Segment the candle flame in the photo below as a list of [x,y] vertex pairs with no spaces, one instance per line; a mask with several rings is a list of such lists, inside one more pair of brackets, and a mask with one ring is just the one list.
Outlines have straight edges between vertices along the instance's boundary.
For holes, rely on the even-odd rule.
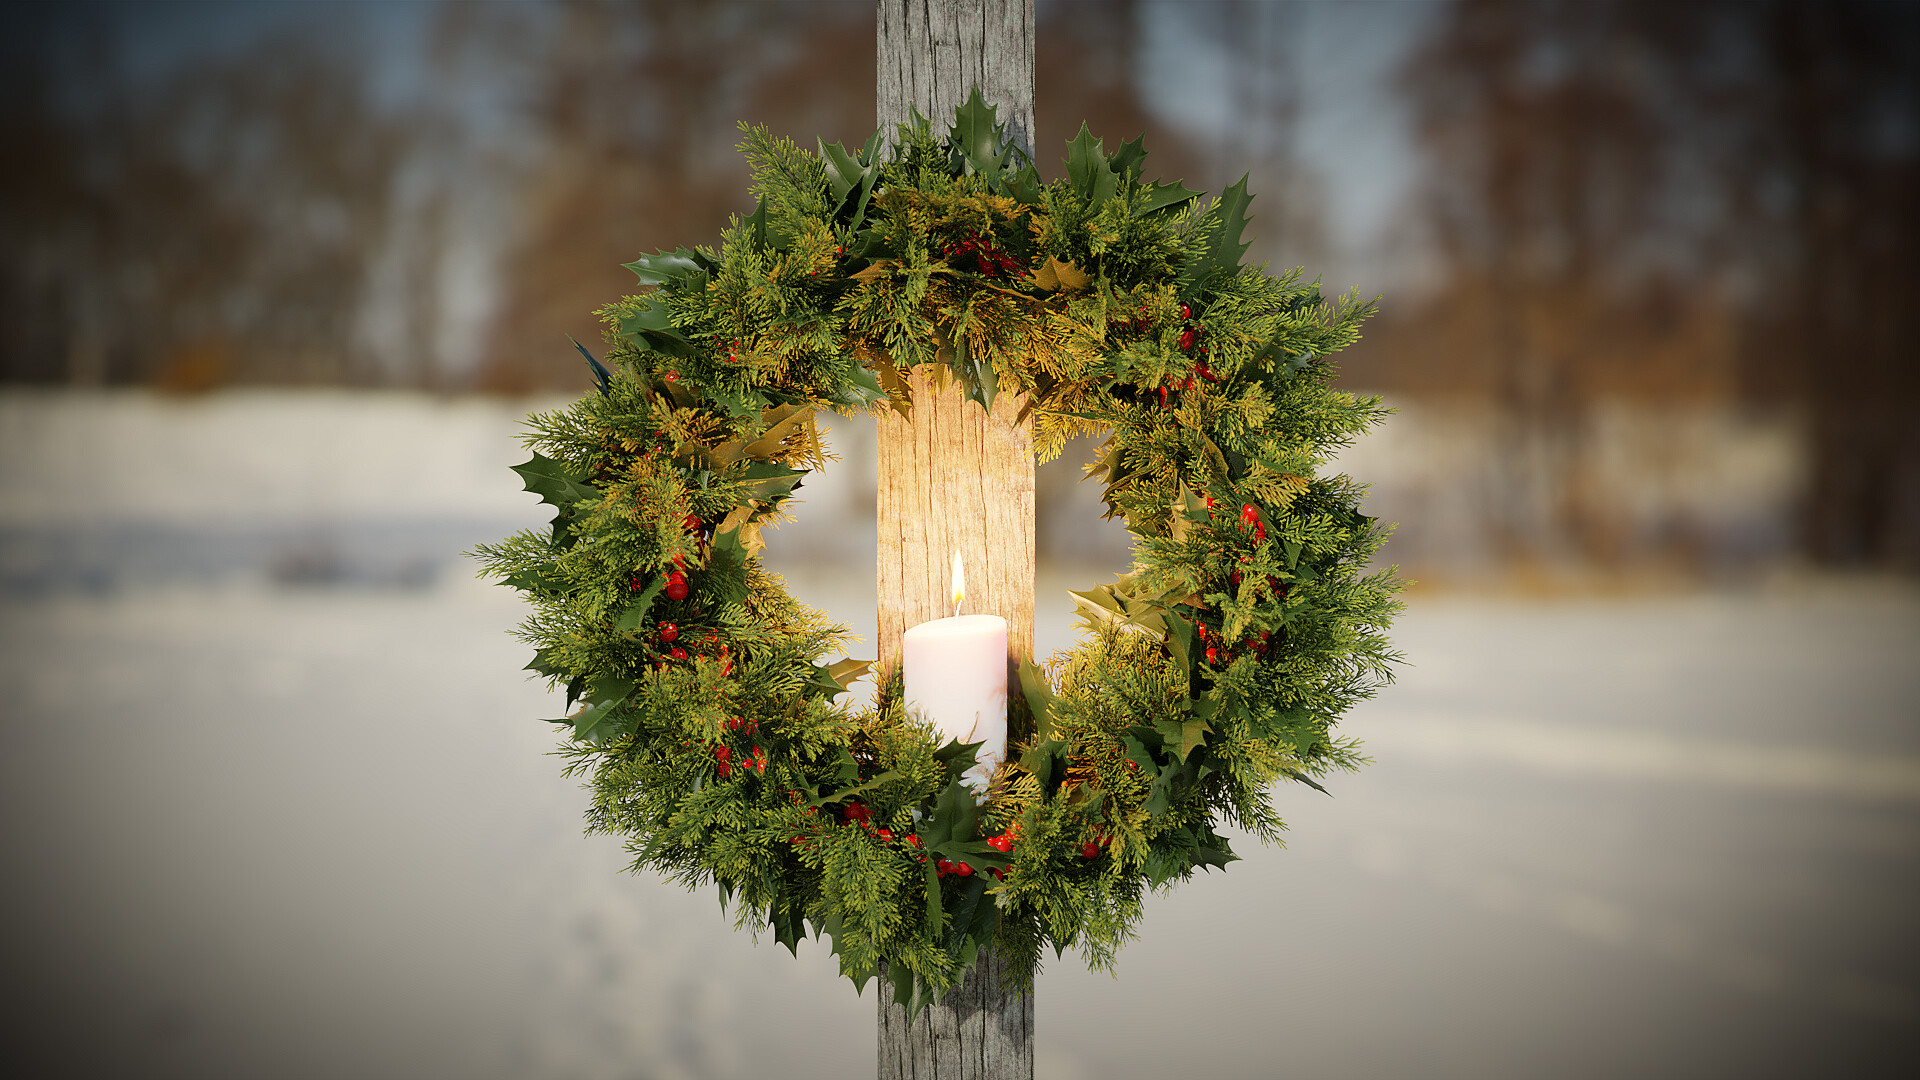
[[963,566],[960,554],[956,549],[953,556],[952,571],[952,600],[955,616],[958,617],[965,593],[965,583]]

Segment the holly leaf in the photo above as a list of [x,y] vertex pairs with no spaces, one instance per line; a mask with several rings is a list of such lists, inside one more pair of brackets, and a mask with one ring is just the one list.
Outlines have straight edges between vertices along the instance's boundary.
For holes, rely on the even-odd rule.
[[1203,194],[1202,192],[1185,188],[1183,182],[1177,181],[1167,183],[1156,181],[1142,193],[1138,212],[1143,216],[1155,214],[1177,207]]
[[1134,139],[1123,144],[1108,161],[1108,168],[1119,176],[1133,183],[1138,183],[1141,173],[1143,163],[1147,155],[1144,149],[1144,133]]
[[1246,210],[1252,198],[1247,191],[1248,177],[1244,174],[1240,181],[1226,189],[1201,218],[1202,240],[1190,253],[1180,278],[1181,292],[1186,295],[1199,291],[1217,274],[1236,272],[1250,242],[1242,238],[1248,222]]
[[1092,136],[1084,120],[1080,132],[1069,144],[1067,161],[1070,189],[1092,205],[1113,198],[1117,190],[1117,178],[1110,168],[1103,152],[1103,143]]
[[[953,764],[948,762],[949,774],[954,777],[936,801],[933,813],[926,821],[921,833],[924,845],[930,849],[951,842],[965,843],[974,840],[977,835],[978,805],[973,791],[958,779]],[[959,771],[971,766],[979,743],[963,745],[954,740],[943,751],[957,748],[965,753]]]
[[638,680],[629,678],[614,678],[603,682],[595,680],[589,693],[590,705],[572,718],[575,740],[601,745],[631,729],[632,717],[622,715],[625,700],[637,684]]
[[1034,662],[1030,653],[1022,657],[1017,669],[1020,688],[1035,722],[1037,738],[1041,743],[1053,740],[1050,712],[1055,698],[1051,683],[1044,670]]
[[820,152],[835,203],[834,219],[845,221],[850,229],[858,230],[863,224],[873,188],[881,172],[881,168],[864,149],[861,159],[848,153],[840,143],[827,144],[818,139]]
[[705,274],[707,270],[692,252],[683,247],[672,251],[639,256],[635,261],[621,265],[636,274],[641,284],[647,286],[661,286],[677,280]]
[[1029,162],[1013,173],[1002,172],[1003,187],[1006,194],[1012,197],[1019,203],[1025,205],[1038,205],[1043,202],[1042,183],[1036,168]]
[[830,698],[849,691],[851,684],[869,673],[874,662],[847,658],[830,665],[812,665],[806,686],[825,691]]
[[550,678],[556,678],[565,672],[556,666],[552,648],[544,648],[536,651],[533,660],[522,668]]
[[666,577],[658,574],[654,579],[623,611],[614,624],[615,631],[636,631],[641,628],[651,605],[666,583]]
[[564,509],[577,502],[599,498],[599,492],[588,483],[586,478],[569,470],[564,464],[534,452],[528,461],[510,468],[522,476],[525,490],[539,494],[542,502]]
[[[570,590],[571,585],[568,581],[531,570],[524,570],[513,573],[504,579],[504,583],[522,591],[542,591],[558,593],[564,593]],[[547,563],[545,567],[551,568],[554,564]],[[558,538],[558,529],[556,529],[556,541]],[[556,525],[560,522],[557,516]]]
[[763,195],[757,203],[755,212],[743,220],[743,225],[748,229],[751,240],[757,250],[765,250],[769,247],[768,224],[768,203]]
[[827,395],[829,402],[847,408],[864,408],[888,399],[889,395],[876,377],[875,371],[859,364],[850,365],[844,380],[829,389]]
[[966,102],[956,110],[956,122],[949,130],[949,140],[971,171],[983,177],[990,189],[1000,186],[1000,175],[1003,159],[1001,144],[1002,126],[997,124],[997,109],[987,104],[976,86]]
[[790,952],[797,957],[797,942],[805,937],[806,929],[804,917],[805,905],[801,899],[784,891],[777,892],[769,905],[768,922],[774,931],[776,942],[789,948]]
[[751,556],[743,540],[741,528],[726,532],[716,530],[702,578],[702,589],[709,601],[715,604],[739,603],[747,597],[746,563]]
[[653,302],[652,297],[645,297],[646,302],[623,313],[616,322],[615,331],[617,336],[645,350],[676,357],[692,355],[695,349],[674,324],[670,310]]
[[809,470],[797,469],[774,461],[756,461],[730,477],[741,484],[748,497],[762,503],[771,504],[788,496],[807,474]]
[[[900,778],[898,771],[885,771],[860,784],[835,791],[831,794],[818,797],[805,804],[810,807],[820,807],[844,801],[860,794],[879,789],[887,784]],[[857,778],[857,764],[854,773]]]

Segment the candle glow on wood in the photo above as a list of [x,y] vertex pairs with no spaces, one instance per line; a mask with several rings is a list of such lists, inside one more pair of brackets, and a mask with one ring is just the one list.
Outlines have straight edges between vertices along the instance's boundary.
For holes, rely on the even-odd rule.
[[952,592],[955,617],[925,622],[906,630],[901,645],[907,709],[931,722],[943,743],[948,739],[980,743],[974,767],[968,770],[963,780],[978,793],[985,791],[992,772],[1005,756],[1008,658],[1006,619],[992,615],[958,615],[964,596],[964,574],[959,552],[954,553]]

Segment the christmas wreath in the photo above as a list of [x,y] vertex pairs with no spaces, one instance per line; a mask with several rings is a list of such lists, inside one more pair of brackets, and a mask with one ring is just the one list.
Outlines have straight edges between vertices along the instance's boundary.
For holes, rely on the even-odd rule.
[[[822,143],[816,153],[742,124],[758,209],[723,232],[720,247],[647,255],[628,265],[651,290],[604,307],[610,367],[586,353],[599,389],[564,410],[532,417],[524,485],[557,509],[551,527],[480,548],[486,572],[525,592],[534,609],[519,631],[537,650],[529,668],[567,690],[567,771],[590,782],[589,831],[626,837],[634,863],[694,887],[715,883],[743,926],[793,947],[809,930],[830,940],[843,972],[861,986],[886,964],[897,1000],[915,1007],[954,984],[987,945],[1028,983],[1047,944],[1106,968],[1138,922],[1145,892],[1237,858],[1216,830],[1225,823],[1272,843],[1283,827],[1268,794],[1278,780],[1308,784],[1361,762],[1354,742],[1332,734],[1335,719],[1390,678],[1394,575],[1367,569],[1387,530],[1360,512],[1362,489],[1345,476],[1320,474],[1328,455],[1382,419],[1381,403],[1331,389],[1325,356],[1356,339],[1369,304],[1323,300],[1316,284],[1243,266],[1246,180],[1209,202],[1177,183],[1143,182],[1140,139],[1111,154],[1084,129],[1069,145],[1065,178],[1045,184],[976,93],[942,139],[917,115],[885,154],[878,133],[857,151]],[[945,744],[903,706],[898,672],[881,672],[875,706],[859,710],[836,700],[870,665],[833,661],[846,632],[795,601],[758,559],[761,527],[779,518],[803,476],[829,459],[813,422],[817,410],[910,409],[904,371],[930,364],[984,405],[1008,389],[1031,394],[1036,446],[1045,459],[1077,433],[1109,434],[1093,474],[1137,540],[1133,571],[1079,595],[1087,633],[1043,668],[1027,660],[1009,715],[1009,752],[981,800],[961,781],[974,747]]]

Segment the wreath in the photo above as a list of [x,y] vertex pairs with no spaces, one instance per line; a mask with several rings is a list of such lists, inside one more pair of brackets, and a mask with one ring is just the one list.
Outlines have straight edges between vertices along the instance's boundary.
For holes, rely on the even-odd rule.
[[[1381,402],[1331,389],[1327,355],[1355,340],[1371,304],[1323,299],[1316,283],[1243,266],[1246,178],[1210,202],[1178,183],[1144,182],[1139,138],[1110,154],[1084,128],[1069,144],[1066,177],[1046,184],[976,92],[941,139],[917,113],[885,155],[878,132],[856,151],[822,143],[816,153],[742,123],[758,208],[723,231],[720,247],[646,255],[628,265],[648,291],[602,307],[610,365],[585,355],[599,392],[531,420],[524,485],[557,509],[551,526],[479,548],[484,571],[525,592],[534,610],[518,631],[537,650],[529,668],[567,691],[566,773],[589,781],[588,832],[625,836],[633,864],[693,887],[716,885],[741,926],[796,948],[807,932],[825,937],[857,988],[883,970],[911,1011],[955,984],[989,945],[1017,984],[1030,985],[1044,947],[1080,949],[1091,967],[1108,968],[1139,922],[1145,892],[1234,861],[1223,823],[1274,843],[1284,827],[1268,796],[1278,780],[1309,784],[1362,763],[1355,741],[1332,734],[1337,717],[1391,678],[1387,624],[1398,607],[1394,572],[1368,569],[1388,530],[1359,511],[1363,489],[1345,476],[1320,474],[1329,454],[1383,419]],[[925,363],[983,405],[1009,389],[1029,393],[1038,454],[1049,459],[1076,433],[1109,434],[1092,474],[1137,540],[1132,571],[1078,595],[1086,633],[1043,667],[1026,658],[1010,703],[1008,753],[981,798],[961,780],[976,747],[946,742],[904,706],[899,671],[882,672],[872,708],[836,701],[871,665],[836,656],[848,632],[798,603],[756,557],[802,478],[829,459],[813,420],[818,410],[911,409],[904,371]]]

